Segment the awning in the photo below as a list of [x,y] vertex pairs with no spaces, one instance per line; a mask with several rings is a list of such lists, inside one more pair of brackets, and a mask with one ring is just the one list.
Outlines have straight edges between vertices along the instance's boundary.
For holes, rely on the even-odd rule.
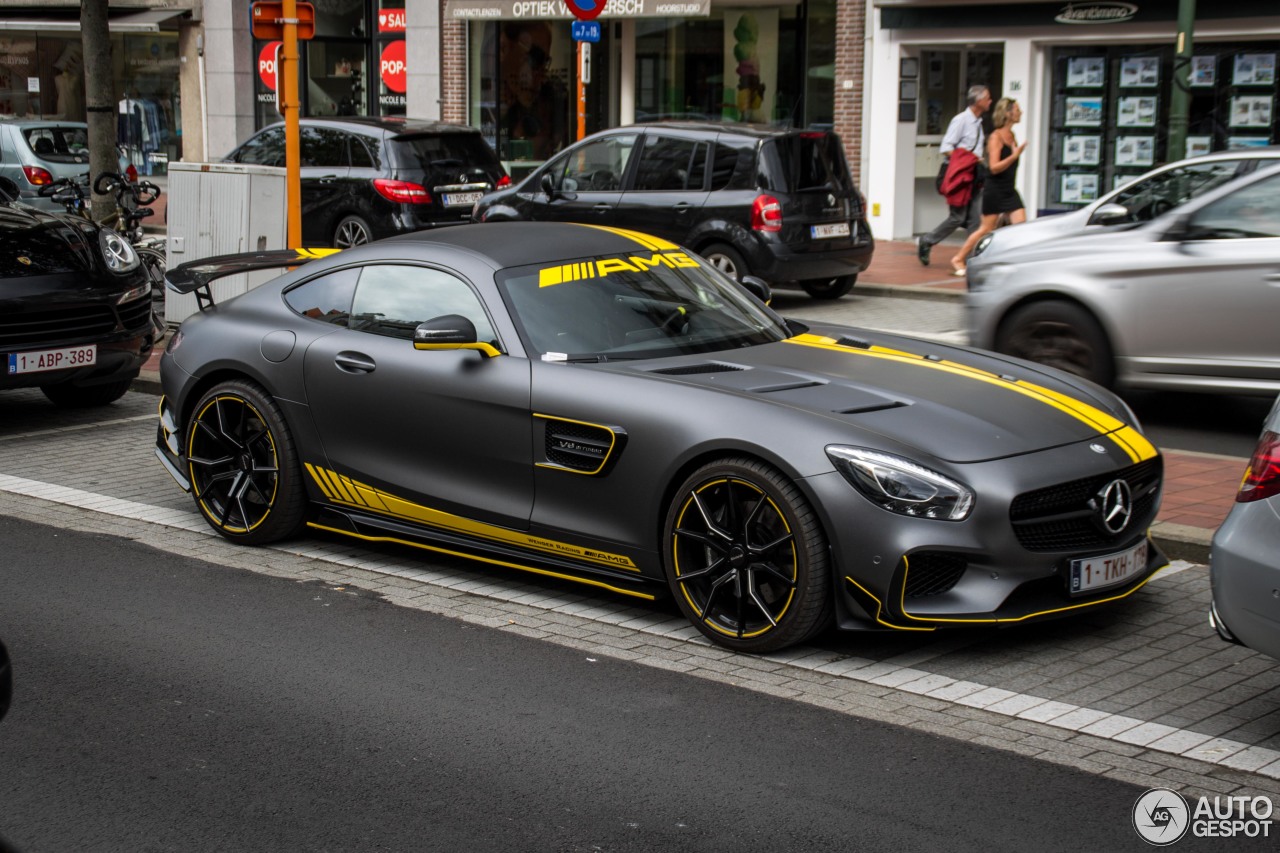
[[[449,20],[477,21],[492,20],[532,20],[573,19],[562,0],[446,0],[445,18]],[[607,0],[607,4],[598,19],[710,16],[711,0]]]
[[[115,33],[133,33],[156,32],[171,29],[176,30],[176,18],[189,15],[190,9],[155,9],[116,14],[109,18],[109,31]],[[40,32],[79,32],[81,28],[79,18],[60,17],[30,18],[12,19],[0,18],[0,30]]]

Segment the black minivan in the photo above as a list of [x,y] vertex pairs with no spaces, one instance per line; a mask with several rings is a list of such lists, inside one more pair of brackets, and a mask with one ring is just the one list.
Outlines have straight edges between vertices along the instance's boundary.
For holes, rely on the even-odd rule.
[[703,122],[638,124],[594,134],[565,149],[514,187],[485,196],[472,211],[475,221],[536,220],[568,221],[638,230],[692,249],[732,277],[755,275],[777,285],[796,283],[815,298],[834,299],[848,293],[873,256],[874,241],[865,216],[864,201],[852,179],[839,137],[833,131],[767,128],[740,124]]
[[[302,239],[305,245],[348,248],[388,236],[470,221],[472,208],[485,192],[511,184],[509,176],[478,128],[403,117],[300,118]],[[230,162],[276,166],[285,166],[285,125],[279,122],[256,133],[223,159]]]

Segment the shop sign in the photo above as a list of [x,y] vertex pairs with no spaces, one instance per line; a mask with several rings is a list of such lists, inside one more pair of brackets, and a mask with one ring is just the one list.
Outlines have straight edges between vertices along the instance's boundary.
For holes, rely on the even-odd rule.
[[378,31],[382,33],[406,32],[406,19],[405,10],[401,8],[388,9],[380,10],[378,14]]
[[398,40],[389,43],[382,51],[380,59],[380,74],[382,81],[386,88],[396,93],[403,94],[407,91],[406,68],[406,45],[404,40]]
[[1101,24],[1126,22],[1132,20],[1138,12],[1138,5],[1126,2],[1100,2],[1088,4],[1069,4],[1061,10],[1054,20],[1059,23],[1068,24]]
[[277,72],[279,51],[284,43],[280,41],[274,41],[265,45],[260,52],[258,59],[258,74],[265,87],[273,92],[277,90]]
[[[565,4],[574,0],[446,0],[445,17],[454,20],[549,20],[574,18]],[[602,7],[598,14],[601,19],[709,16],[711,9],[711,0],[606,0],[593,0]]]

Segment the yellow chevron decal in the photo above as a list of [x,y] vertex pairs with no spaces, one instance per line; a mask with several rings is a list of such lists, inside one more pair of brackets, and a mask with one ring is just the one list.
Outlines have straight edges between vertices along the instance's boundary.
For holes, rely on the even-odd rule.
[[319,466],[306,463],[305,467],[327,498],[334,503],[359,507],[390,517],[416,522],[447,531],[461,533],[479,538],[619,569],[638,572],[638,568],[629,557],[562,542],[473,520],[410,502]]
[[295,248],[295,253],[300,259],[313,260],[325,257],[342,251],[341,249],[335,248],[316,248],[312,249],[300,248]]
[[786,343],[831,350],[858,356],[883,359],[930,368],[1005,388],[1053,407],[1073,417],[1111,439],[1134,463],[1153,458],[1159,453],[1155,447],[1139,432],[1113,416],[1093,406],[1050,389],[1022,380],[1008,380],[988,371],[951,361],[933,361],[922,355],[879,346],[865,348],[840,345],[836,339],[812,334],[802,334],[789,339]]

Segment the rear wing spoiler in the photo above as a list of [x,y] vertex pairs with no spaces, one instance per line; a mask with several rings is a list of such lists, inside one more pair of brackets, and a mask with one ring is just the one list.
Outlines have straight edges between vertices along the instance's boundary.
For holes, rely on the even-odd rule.
[[167,288],[179,294],[195,293],[199,310],[203,311],[215,304],[209,284],[215,280],[232,275],[258,270],[287,267],[292,268],[336,253],[342,250],[332,248],[306,249],[299,248],[221,255],[185,263],[166,271],[165,278]]

